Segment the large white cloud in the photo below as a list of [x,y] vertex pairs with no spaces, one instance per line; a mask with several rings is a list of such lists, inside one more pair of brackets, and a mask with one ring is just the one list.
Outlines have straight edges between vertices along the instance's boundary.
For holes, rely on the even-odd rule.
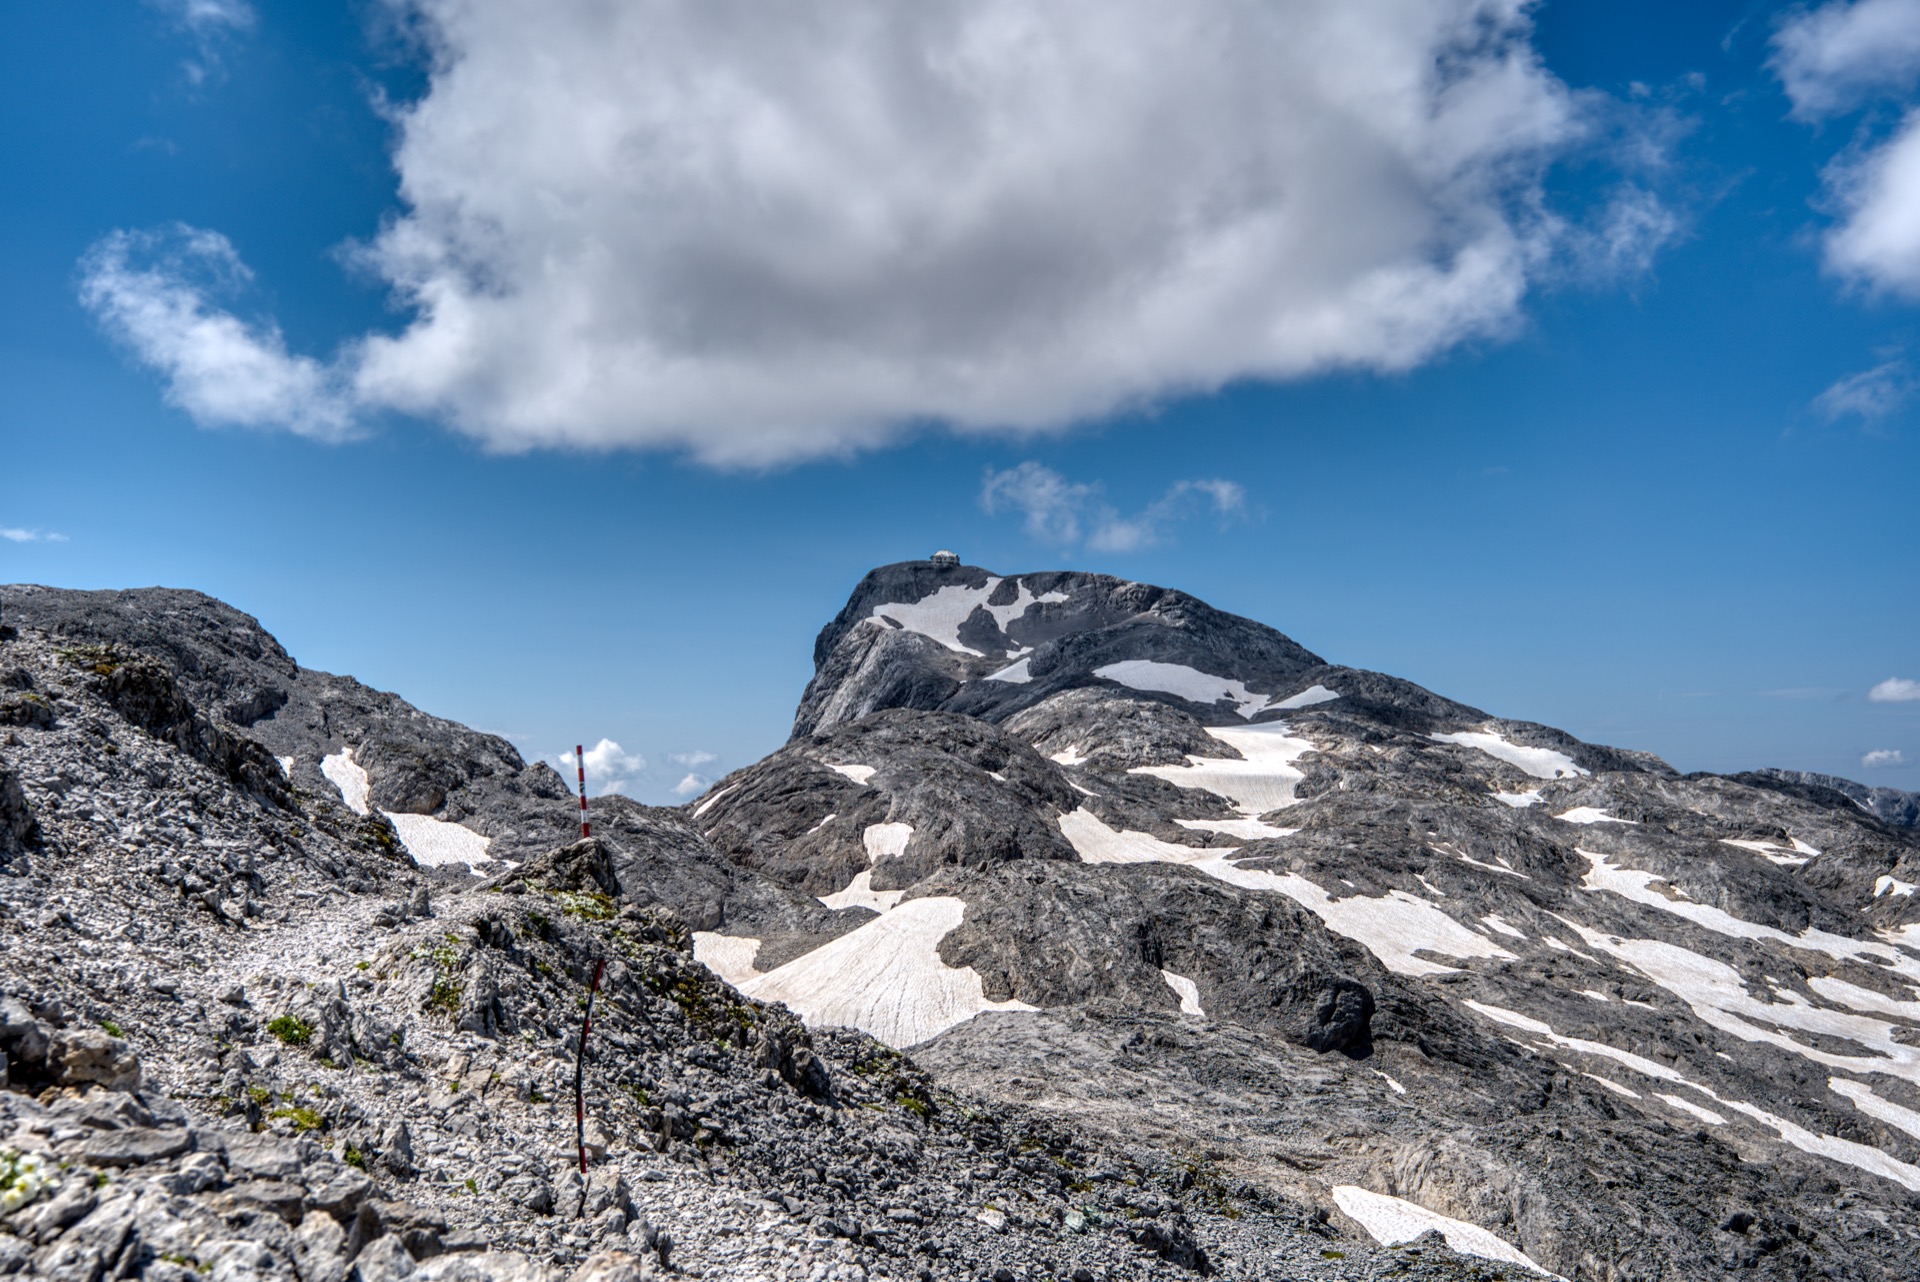
[[[1909,97],[1920,78],[1920,0],[1834,0],[1788,20],[1775,34],[1773,66],[1801,119],[1820,120],[1880,99]],[[1825,238],[1826,265],[1844,277],[1897,293],[1920,296],[1920,109],[1914,109],[1887,134],[1877,135],[1870,121],[1851,150],[1828,168],[1825,187],[1838,219]]]
[[[1581,233],[1544,209],[1543,172],[1582,135],[1580,104],[1535,56],[1523,0],[867,0],[771,6],[735,0],[392,1],[420,19],[433,56],[428,92],[397,115],[401,214],[359,256],[391,285],[410,323],[350,345],[333,364],[361,414],[393,409],[447,422],[496,448],[635,446],[685,450],[713,462],[758,464],[859,448],[926,421],[966,430],[1047,428],[1241,378],[1291,378],[1339,368],[1406,370],[1461,342],[1510,330],[1532,280]],[[241,394],[221,398],[198,351],[284,357],[270,328],[213,333],[204,299],[124,263],[115,281],[89,289],[109,324],[172,380],[173,398],[205,421],[253,421],[264,372],[284,376],[290,420],[304,366],[257,361]],[[1608,254],[1632,264],[1673,228],[1660,217],[1617,220]],[[144,313],[170,313],[199,336],[183,344]],[[127,285],[144,287],[155,306],[136,307]]]

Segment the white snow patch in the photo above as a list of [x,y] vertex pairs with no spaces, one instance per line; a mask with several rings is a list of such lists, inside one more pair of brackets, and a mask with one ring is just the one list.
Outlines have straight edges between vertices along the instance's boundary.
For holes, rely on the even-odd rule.
[[[1651,940],[1627,939],[1575,926],[1589,944],[1634,968],[1687,1004],[1696,1018],[1741,1040],[1768,1044],[1799,1055],[1825,1067],[1860,1074],[1882,1073],[1920,1084],[1920,1048],[1901,1039],[1912,1034],[1911,1025],[1897,1025],[1861,1014],[1818,1007],[1791,991],[1775,990],[1767,1002],[1752,995],[1735,968],[1677,945]],[[1864,1055],[1841,1055],[1796,1041],[1783,1028],[1854,1042],[1871,1053]]]
[[1241,760],[1187,755],[1187,764],[1135,767],[1129,772],[1154,776],[1184,788],[1198,788],[1226,799],[1245,817],[1251,818],[1295,803],[1294,787],[1306,776],[1291,763],[1315,747],[1309,740],[1293,736],[1284,721],[1245,727],[1208,728],[1208,734],[1240,752]]
[[[1661,880],[1656,875],[1610,864],[1606,856],[1576,847],[1576,852],[1589,861],[1590,867],[1581,885],[1585,889],[1610,891],[1627,899],[1679,916],[1720,934],[1738,938],[1761,940],[1821,953],[1840,960],[1884,962],[1909,979],[1920,980],[1920,962],[1887,945],[1845,937],[1811,927],[1797,935],[1739,919],[1718,908],[1653,889],[1653,883]],[[1596,939],[1592,932],[1580,931],[1590,944]]]
[[1211,705],[1224,700],[1232,701],[1242,718],[1249,719],[1270,706],[1270,696],[1250,692],[1241,682],[1203,673],[1189,666],[1148,660],[1127,660],[1095,669],[1092,675],[1141,691],[1167,693],[1198,704]]
[[465,865],[470,868],[488,860],[489,839],[459,824],[421,815],[384,811],[409,855],[421,866]]
[[736,783],[722,788],[708,795],[692,812],[692,817],[698,819],[706,813],[720,800],[737,788],[740,784]]
[[859,785],[866,786],[876,772],[877,767],[854,764],[827,764],[827,768],[842,775]]
[[818,832],[830,823],[837,818],[837,813],[830,813],[811,828],[803,835],[811,835]]
[[1190,978],[1162,969],[1160,973],[1168,986],[1179,997],[1179,1008],[1181,1013],[1204,1017],[1205,1012],[1201,1005],[1196,982]]
[[[469,866],[486,861],[489,839],[460,825],[426,816],[382,811],[392,823],[403,846],[416,863],[425,866],[460,864]],[[351,747],[323,757],[320,768],[324,776],[334,783],[346,805],[357,814],[365,816],[372,813],[368,803],[369,783],[367,772],[354,761]]]
[[930,897],[907,901],[853,931],[740,986],[743,993],[759,1000],[785,1003],[812,1026],[853,1026],[901,1050],[922,1042],[985,1011],[1030,1011],[1036,1008],[1018,1001],[993,1002],[985,999],[982,981],[974,969],[948,967],[939,956],[938,943],[964,920],[965,902],[955,897]]
[[883,858],[903,855],[914,830],[912,825],[898,822],[871,824],[863,832],[863,844],[871,865]]
[[1318,683],[1301,692],[1269,706],[1278,710],[1290,710],[1304,708],[1335,700],[1342,696],[1338,693]]
[[1406,1095],[1406,1088],[1393,1077],[1379,1069],[1373,1069],[1374,1074],[1382,1079],[1395,1094]]
[[1820,855],[1821,851],[1804,842],[1798,837],[1790,836],[1789,840],[1797,853],[1811,857],[1816,857]]
[[1084,796],[1093,797],[1097,797],[1102,795],[1092,790],[1087,788],[1076,782],[1069,780],[1069,785]]
[[1423,875],[1415,874],[1416,878],[1425,890],[1436,898],[1442,898],[1446,897],[1445,893],[1435,886]]
[[820,902],[829,909],[838,910],[853,907],[866,908],[878,913],[885,913],[893,908],[906,893],[905,889],[886,891],[875,890],[871,884],[873,869],[868,869],[856,874],[848,886],[827,896],[818,897]]
[[1496,732],[1462,732],[1450,734],[1432,734],[1429,739],[1472,747],[1516,766],[1535,778],[1550,779],[1589,775],[1589,771],[1579,767],[1564,753],[1544,748],[1513,744]]
[[355,813],[364,816],[369,814],[368,795],[369,781],[365,770],[353,761],[353,749],[349,747],[323,757],[320,767],[322,774],[337,787],[344,803]]
[[1814,977],[1807,980],[1808,987],[1825,999],[1860,1010],[1890,1015],[1920,1025],[1920,1001],[1899,999],[1831,977]]
[[1639,1093],[1631,1090],[1600,1075],[1585,1071],[1582,1075],[1596,1082],[1610,1091],[1623,1097],[1637,1100],[1643,1098]]
[[1608,815],[1604,810],[1586,806],[1579,806],[1553,816],[1556,819],[1573,824],[1586,825],[1601,823],[1635,824],[1639,821],[1626,820]]
[[762,941],[754,937],[735,937],[708,931],[694,931],[692,937],[694,958],[728,983],[737,985],[761,974],[753,964]]
[[1712,1110],[1681,1097],[1670,1094],[1656,1092],[1656,1097],[1676,1109],[1689,1114],[1711,1125],[1725,1125],[1727,1120],[1724,1116]]
[[1523,809],[1541,803],[1543,799],[1541,791],[1536,789],[1528,791],[1514,793],[1496,792],[1492,794],[1495,799],[1503,804],[1516,809]]
[[1522,880],[1531,880],[1529,875],[1515,870],[1505,865],[1503,861],[1499,863],[1488,863],[1474,858],[1458,850],[1442,851],[1442,853],[1451,853],[1467,864],[1486,870],[1504,874]]
[[1508,923],[1496,914],[1486,914],[1480,920],[1500,934],[1523,940],[1527,938],[1525,934]]
[[1450,1249],[1458,1253],[1517,1265],[1545,1277],[1559,1278],[1509,1243],[1479,1226],[1439,1214],[1412,1202],[1349,1185],[1335,1185],[1332,1190],[1335,1203],[1344,1214],[1362,1225],[1379,1244],[1391,1246],[1414,1240],[1429,1231],[1439,1231]]
[[1248,840],[1281,838],[1295,834],[1300,829],[1275,827],[1255,818],[1240,818],[1228,820],[1203,820],[1175,819],[1175,824],[1191,830],[1212,832]]
[[1549,948],[1576,956],[1588,961],[1597,963],[1597,959],[1551,936],[1545,936],[1542,940]]
[[1076,744],[1062,751],[1051,754],[1050,759],[1063,766],[1073,767],[1084,763],[1088,758],[1081,754],[1081,747]]
[[1589,989],[1579,990],[1579,995],[1596,1002],[1607,1003],[1611,1001],[1610,996],[1597,990]]
[[1877,899],[1888,894],[1901,897],[1911,897],[1917,888],[1914,883],[1906,883],[1888,875],[1884,875],[1876,880],[1873,897]]
[[1319,885],[1296,873],[1279,874],[1239,866],[1228,859],[1238,848],[1197,849],[1166,842],[1145,833],[1113,830],[1083,807],[1059,818],[1060,830],[1086,863],[1166,862],[1184,865],[1232,885],[1281,893],[1315,913],[1330,930],[1364,944],[1390,971],[1413,976],[1454,972],[1456,968],[1435,964],[1415,954],[1427,952],[1458,958],[1514,958],[1484,937],[1464,927],[1432,903],[1397,889],[1380,898],[1357,895],[1333,899]]
[[991,674],[985,679],[1020,684],[1030,683],[1033,679],[1029,669],[1030,658],[1023,658],[997,672]]
[[1754,840],[1732,839],[1721,839],[1721,843],[1762,855],[1766,859],[1778,865],[1798,867],[1808,862],[1808,857],[1784,854],[1787,848],[1780,846],[1776,843]]
[[1192,865],[1233,852],[1229,850],[1195,848],[1164,841],[1148,834],[1129,830],[1113,830],[1088,809],[1081,807],[1059,817],[1058,824],[1062,833],[1085,863],[1133,863],[1160,862]]
[[275,757],[283,772],[286,777],[290,778],[295,761],[293,756]]
[[890,603],[874,606],[870,617],[890,619],[906,630],[928,637],[946,648],[969,655],[982,656],[983,652],[962,644],[958,638],[958,631],[975,610],[984,605],[997,583],[998,579],[989,579],[984,586],[948,585],[915,603]]
[[1899,1129],[1920,1140],[1920,1113],[1880,1097],[1868,1085],[1835,1076],[1828,1081],[1830,1089],[1848,1099],[1862,1112]]

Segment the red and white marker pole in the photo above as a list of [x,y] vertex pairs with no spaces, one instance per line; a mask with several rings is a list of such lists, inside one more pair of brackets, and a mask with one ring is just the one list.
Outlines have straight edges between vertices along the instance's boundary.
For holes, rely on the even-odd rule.
[[581,834],[583,839],[589,838],[590,834],[587,812],[587,802],[584,773],[584,751],[582,745],[576,745],[576,755],[581,826]]

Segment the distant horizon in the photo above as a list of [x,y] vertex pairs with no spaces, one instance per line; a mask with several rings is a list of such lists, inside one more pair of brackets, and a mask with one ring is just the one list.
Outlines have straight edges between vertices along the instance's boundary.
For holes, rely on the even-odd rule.
[[[403,688],[377,685],[351,670],[327,668],[303,662],[268,623],[239,602],[228,601],[198,589],[160,583],[118,588],[69,589],[56,584],[0,583],[0,594],[29,587],[65,591],[131,592],[152,591],[192,591],[247,614],[287,650],[289,657],[304,670],[351,678],[380,692],[395,695],[424,712],[509,741],[527,762],[549,764],[572,788],[575,768],[572,748],[558,749],[543,744],[530,750],[524,742],[529,736],[512,734],[422,706]],[[586,740],[589,797],[614,793],[655,805],[680,806],[700,800],[724,775],[762,759],[788,741],[784,736],[757,756],[741,760],[712,777],[700,776],[700,788],[676,793],[665,789],[660,781],[654,781],[652,800],[635,794],[644,790],[631,787],[637,780],[628,776],[644,774],[648,769],[640,757],[605,736]],[[1906,790],[1839,771],[1810,769],[1769,761],[1718,769],[1687,769],[1667,759],[1665,755],[1637,743],[1594,739],[1567,727],[1525,715],[1490,710],[1419,681],[1412,682],[1423,690],[1465,705],[1494,720],[1529,723],[1560,731],[1595,746],[1652,753],[1683,775],[1708,774],[1726,777],[1759,770],[1782,769],[1843,779],[1870,788],[1876,787]],[[1264,620],[1250,619],[1296,642],[1331,666],[1374,672],[1401,680],[1412,680],[1403,674],[1352,664],[1322,653]],[[1066,566],[1008,572],[962,560],[959,567],[981,570],[999,577],[1011,579],[1058,573],[1096,573]],[[930,556],[874,564],[854,579],[848,593],[871,573],[894,566],[930,562]],[[699,767],[713,764],[688,754],[668,758],[676,767]],[[1148,583],[1144,586],[1185,592],[1175,584]],[[1100,576],[1123,582],[1144,582],[1124,575]],[[793,692],[792,703],[797,706],[805,688],[805,682]],[[823,630],[839,612],[838,607],[820,625]],[[0,607],[4,607],[5,597],[0,595]],[[1255,717],[1267,717],[1265,709]],[[1260,691],[1269,695],[1281,691]]]
[[188,584],[261,617],[291,652],[550,758],[605,739],[597,774],[645,800],[677,802],[782,742],[821,627],[866,568],[950,548],[983,566],[1070,565],[1179,589],[1353,666],[1391,673],[1470,705],[1719,774],[1772,765],[1920,792],[1920,42],[1903,42],[1914,0],[1698,3],[1326,0],[885,5],[869,0],[748,20],[722,5],[302,6],[264,0],[146,0],[105,17],[81,6],[30,6],[11,20],[0,94],[22,127],[0,141],[19,198],[1,206],[0,439],[0,578],[79,588]]

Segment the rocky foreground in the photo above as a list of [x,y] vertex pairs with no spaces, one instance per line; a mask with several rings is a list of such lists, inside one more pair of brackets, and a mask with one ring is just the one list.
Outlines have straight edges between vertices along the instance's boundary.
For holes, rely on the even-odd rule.
[[[742,993],[694,959],[691,929],[750,921],[793,938],[843,935],[870,911],[839,908],[723,857],[682,813],[596,802],[600,838],[568,843],[572,817],[562,781],[500,741],[420,714],[392,696],[298,667],[251,619],[192,593],[71,593],[7,588],[0,651],[0,1274],[79,1279],[466,1279],[797,1278],[1502,1277],[1524,1270],[1455,1255],[1430,1231],[1388,1251],[1343,1218],[1198,1155],[1081,1127],[1068,1115],[955,1091],[873,1036],[802,1020]],[[587,981],[605,961],[585,1070],[589,1174],[576,1166],[572,1064]]]

